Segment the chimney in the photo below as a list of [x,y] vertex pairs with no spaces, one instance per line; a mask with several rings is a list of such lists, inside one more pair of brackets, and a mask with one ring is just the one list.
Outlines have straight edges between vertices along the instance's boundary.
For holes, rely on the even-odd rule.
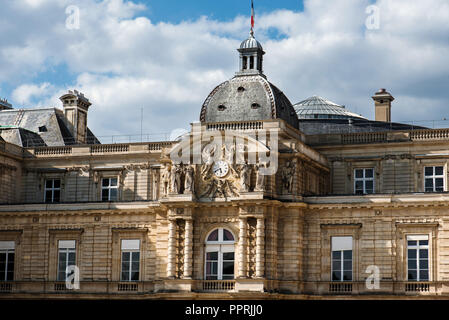
[[76,90],[70,91],[59,98],[63,104],[64,113],[65,117],[65,122],[68,128],[71,132],[74,139],[75,139],[74,144],[83,144],[87,143],[87,117],[88,109],[91,104],[88,99],[84,97],[84,95]]
[[8,99],[0,99],[0,111],[4,110],[8,110],[13,109],[11,104],[6,100]]
[[394,99],[394,97],[388,92],[383,88],[381,88],[372,98],[375,102],[375,121],[390,122],[391,122],[391,103]]

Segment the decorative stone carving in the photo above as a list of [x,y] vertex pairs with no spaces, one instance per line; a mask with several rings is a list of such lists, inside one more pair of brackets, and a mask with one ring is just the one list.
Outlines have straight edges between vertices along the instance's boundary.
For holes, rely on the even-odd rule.
[[246,163],[243,165],[242,166],[240,172],[240,177],[241,191],[243,192],[247,192],[250,190],[251,174],[251,166]]
[[281,171],[282,189],[282,193],[284,193],[291,194],[293,189],[293,179],[295,174],[296,168],[296,160],[291,160],[293,161],[287,161]]
[[256,185],[254,190],[257,191],[264,191],[265,189],[265,175],[261,174],[261,170],[264,169],[266,169],[267,165],[266,163],[260,163],[254,167],[256,167]]
[[185,169],[185,177],[184,188],[184,192],[194,193],[194,170],[193,166],[188,165]]
[[169,192],[170,183],[171,175],[170,167],[167,165],[162,169],[161,174],[161,182],[163,190],[163,192],[162,190],[164,196],[167,196]]
[[181,182],[182,170],[183,172],[181,165],[180,166],[179,164],[172,167],[171,178],[171,192],[176,194],[180,194],[181,190]]

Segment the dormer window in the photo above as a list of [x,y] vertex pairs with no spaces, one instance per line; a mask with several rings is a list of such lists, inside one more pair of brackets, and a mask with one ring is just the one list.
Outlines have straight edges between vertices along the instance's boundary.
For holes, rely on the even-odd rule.
[[47,130],[46,126],[42,126],[38,127],[39,132],[47,132]]
[[237,89],[238,93],[239,91],[240,93],[245,91],[245,88],[241,86]]
[[260,108],[260,105],[257,103],[253,103],[251,106],[252,109],[256,109]]
[[223,105],[220,105],[216,108],[220,111],[223,111],[227,108]]
[[252,55],[250,58],[250,69],[254,69],[254,58]]

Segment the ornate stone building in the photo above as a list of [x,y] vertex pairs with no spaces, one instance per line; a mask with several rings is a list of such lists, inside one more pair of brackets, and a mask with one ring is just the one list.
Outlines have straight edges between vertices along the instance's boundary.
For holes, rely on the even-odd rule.
[[233,78],[217,86],[206,99],[200,111],[200,122],[192,125],[191,132],[176,141],[116,144],[101,144],[86,126],[90,102],[80,92],[70,91],[62,97],[63,111],[56,109],[14,110],[10,105],[0,109],[0,298],[106,298],[271,298],[340,297],[445,295],[449,295],[449,228],[448,197],[449,130],[420,128],[390,122],[392,95],[383,89],[375,94],[376,121],[370,121],[323,98],[313,97],[294,105],[263,73],[263,48],[252,34],[239,47],[240,69]]

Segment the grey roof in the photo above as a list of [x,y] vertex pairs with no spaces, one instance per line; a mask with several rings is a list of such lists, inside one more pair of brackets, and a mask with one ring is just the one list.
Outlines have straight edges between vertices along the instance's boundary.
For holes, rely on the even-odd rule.
[[256,48],[262,50],[263,50],[262,45],[256,40],[252,34],[250,34],[249,38],[243,41],[240,46],[240,49],[251,49]]
[[[5,141],[17,144],[23,147],[42,146],[58,146],[74,144],[75,140],[70,131],[65,124],[63,111],[55,108],[37,108],[33,109],[20,109],[4,110],[0,111],[0,134]],[[88,128],[87,135],[88,143],[100,143],[97,139]]]
[[237,76],[217,86],[209,95],[203,104],[200,116],[200,122],[207,122],[246,121],[255,120],[282,119],[294,127],[298,129],[298,119],[291,103],[285,95],[275,86],[266,80],[265,76],[259,75],[250,75],[246,76]]
[[296,104],[293,106],[297,114],[299,119],[367,119],[362,116],[354,113],[348,110],[343,106],[337,104],[324,98],[317,96],[313,96]]

